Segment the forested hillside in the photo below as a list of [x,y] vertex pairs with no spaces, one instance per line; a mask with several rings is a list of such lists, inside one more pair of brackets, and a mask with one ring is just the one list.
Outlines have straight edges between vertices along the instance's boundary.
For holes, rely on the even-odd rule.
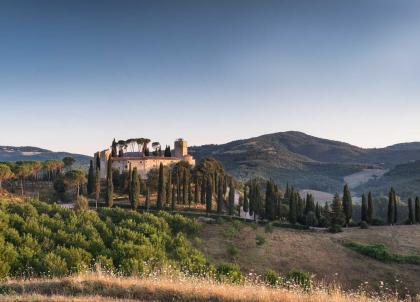
[[30,161],[37,160],[41,161],[50,160],[60,160],[65,157],[73,157],[76,161],[76,165],[83,166],[87,166],[89,163],[90,157],[85,155],[78,154],[74,154],[67,152],[55,152],[48,150],[36,147],[27,146],[23,147],[7,146],[0,146],[0,161]]
[[302,189],[311,189],[332,192],[338,191],[343,184],[345,176],[370,168],[381,169],[391,169],[397,165],[420,159],[420,143],[409,143],[396,145],[380,149],[363,149],[346,143],[313,137],[299,132],[290,131],[264,135],[253,138],[235,141],[220,145],[206,145],[190,148],[190,153],[199,160],[205,157],[213,157],[221,161],[229,173],[239,178],[244,179],[258,176],[272,179],[281,184],[291,183]]

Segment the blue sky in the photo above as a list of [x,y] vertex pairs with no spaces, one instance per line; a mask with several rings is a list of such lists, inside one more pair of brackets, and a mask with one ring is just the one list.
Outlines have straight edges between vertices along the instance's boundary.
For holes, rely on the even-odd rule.
[[364,147],[380,147],[404,141],[420,141],[420,1],[357,0],[347,1],[306,0],[274,1],[217,1],[58,1],[2,0],[0,4],[0,63],[1,145],[31,145],[88,154],[108,146],[113,138],[148,137],[167,145],[178,137],[184,137],[193,145],[224,142],[278,131],[297,130],[317,136],[344,141]]

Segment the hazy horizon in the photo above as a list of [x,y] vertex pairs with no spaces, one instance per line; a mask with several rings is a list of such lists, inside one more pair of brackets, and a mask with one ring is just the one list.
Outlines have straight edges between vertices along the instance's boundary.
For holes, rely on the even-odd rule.
[[41,1],[1,1],[0,6],[0,33],[2,40],[0,51],[0,101],[2,111],[0,145],[31,146],[90,155],[109,146],[113,138],[147,137],[171,145],[178,136],[187,139],[190,145],[217,144],[272,133],[293,130],[366,148],[383,147],[399,143],[420,141],[420,129],[417,125],[420,104],[420,2],[408,0],[402,1],[248,1]]

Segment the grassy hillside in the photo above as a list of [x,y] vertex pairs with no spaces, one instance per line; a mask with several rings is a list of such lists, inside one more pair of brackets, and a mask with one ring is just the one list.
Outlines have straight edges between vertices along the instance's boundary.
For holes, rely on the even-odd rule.
[[221,161],[229,173],[239,178],[245,179],[258,176],[266,178],[271,178],[282,184],[291,183],[302,189],[311,189],[330,192],[340,191],[344,181],[344,177],[368,169],[382,169],[392,167],[397,164],[405,163],[412,160],[420,160],[420,143],[403,144],[381,149],[364,149],[345,143],[318,138],[301,133],[292,131],[265,135],[253,138],[235,141],[220,145],[206,145],[198,147],[191,147],[190,152],[199,160],[205,157],[213,157]]
[[0,285],[0,301],[7,301],[43,302],[50,301],[98,302],[137,301],[207,301],[212,302],[219,301],[270,302],[275,301],[290,302],[363,302],[386,301],[390,302],[405,301],[415,302],[420,300],[408,300],[399,299],[392,295],[369,297],[367,293],[361,291],[357,293],[347,293],[335,288],[320,287],[308,292],[302,291],[296,288],[275,287],[269,287],[262,284],[248,283],[237,285],[216,283],[209,280],[185,278],[173,278],[155,276],[147,278],[125,278],[100,274],[83,274],[81,275],[57,279],[10,280]]
[[364,230],[358,228],[346,229],[343,233],[335,234],[274,228],[272,232],[267,233],[263,227],[254,228],[250,225],[242,225],[238,231],[227,232],[226,229],[230,229],[229,222],[222,225],[207,225],[203,230],[201,235],[202,241],[201,251],[215,263],[228,259],[239,264],[246,273],[264,274],[267,269],[271,269],[281,273],[296,269],[314,274],[317,281],[337,282],[347,289],[355,289],[366,282],[371,289],[380,290],[382,280],[387,288],[397,289],[401,292],[405,292],[407,288],[410,293],[420,294],[418,284],[420,284],[420,266],[404,264],[383,263],[379,261],[363,255],[343,246],[344,242],[357,242],[371,244],[384,244],[393,252],[405,255],[415,254],[420,255],[420,226],[374,227]]

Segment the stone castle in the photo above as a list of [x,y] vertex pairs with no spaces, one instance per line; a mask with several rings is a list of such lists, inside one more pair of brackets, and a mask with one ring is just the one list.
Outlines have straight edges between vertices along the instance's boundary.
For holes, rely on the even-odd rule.
[[[144,153],[140,152],[134,154],[130,153],[112,157],[112,168],[118,170],[120,174],[129,170],[131,164],[132,169],[136,167],[139,175],[142,179],[146,179],[149,171],[153,169],[158,169],[161,163],[165,166],[170,166],[184,160],[194,167],[195,163],[195,160],[192,156],[188,154],[188,142],[182,139],[177,139],[174,143],[174,148],[172,153],[171,151],[171,156],[164,156],[154,155],[146,156]],[[102,179],[106,179],[108,161],[111,156],[112,152],[109,148],[94,154],[94,169],[99,165],[100,177]]]

